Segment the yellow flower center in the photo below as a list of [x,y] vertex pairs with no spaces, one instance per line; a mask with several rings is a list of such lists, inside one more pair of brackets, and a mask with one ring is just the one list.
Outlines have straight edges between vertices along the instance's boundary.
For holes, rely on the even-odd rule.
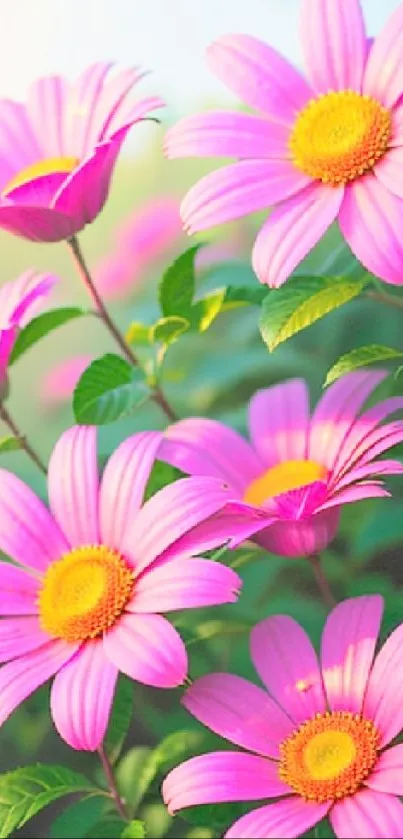
[[281,744],[281,761],[279,771],[280,778],[305,799],[319,803],[340,799],[355,793],[369,775],[377,761],[380,747],[379,735],[373,723],[356,714],[348,712],[332,712],[318,715],[295,730],[293,734]]
[[291,490],[300,488],[319,480],[325,480],[327,476],[327,469],[322,465],[310,460],[293,460],[281,463],[269,469],[256,479],[248,486],[244,496],[244,502],[258,506],[263,504],[266,500]]
[[6,196],[18,187],[22,186],[39,177],[48,175],[59,174],[67,176],[78,164],[79,160],[74,157],[59,157],[57,158],[48,158],[34,163],[21,170],[9,181],[3,190],[2,195]]
[[313,178],[334,186],[345,184],[370,171],[387,150],[392,130],[392,122],[391,113],[373,98],[350,90],[330,92],[310,101],[298,115],[289,141],[294,163],[298,168]]
[[76,641],[93,639],[113,625],[121,614],[132,594],[134,583],[133,573],[121,555],[103,545],[81,547],[73,550],[51,565],[47,570],[39,597],[39,615],[42,628],[54,637],[62,638],[67,641]]

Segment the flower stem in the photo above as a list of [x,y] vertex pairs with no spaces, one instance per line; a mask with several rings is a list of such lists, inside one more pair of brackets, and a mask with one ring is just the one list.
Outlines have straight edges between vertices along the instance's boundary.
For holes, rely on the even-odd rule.
[[334,596],[321,564],[320,557],[316,555],[312,555],[307,558],[311,565],[315,579],[322,596],[324,602],[327,608],[332,609],[338,603]]
[[[119,329],[110,315],[100,295],[92,278],[84,257],[77,236],[72,236],[67,242],[70,248],[80,275],[95,305],[98,316],[103,322],[105,326],[116,342],[123,355],[132,366],[139,367],[140,363],[138,359],[130,347],[125,340]],[[153,400],[157,403],[170,421],[175,421],[177,418],[175,413],[167,401],[160,387],[156,386],[152,395]]]
[[98,752],[107,783],[112,796],[116,805],[116,807],[121,817],[126,821],[128,821],[128,815],[123,801],[119,793],[114,775],[113,769],[109,759],[104,749],[103,744],[98,748]]
[[366,292],[366,297],[376,301],[399,309],[403,309],[403,298],[395,295],[384,292],[380,292],[375,290],[370,291]]
[[46,466],[27,439],[22,433],[7,409],[3,403],[0,403],[0,418],[9,429],[15,439],[19,441],[21,447],[31,459],[36,466],[46,475],[47,474],[47,470]]

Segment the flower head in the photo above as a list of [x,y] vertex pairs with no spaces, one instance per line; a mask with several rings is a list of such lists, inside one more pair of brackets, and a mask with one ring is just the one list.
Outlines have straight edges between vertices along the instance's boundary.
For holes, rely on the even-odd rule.
[[193,418],[182,420],[169,427],[159,456],[189,474],[221,477],[232,488],[235,498],[249,509],[252,516],[260,509],[266,520],[266,529],[258,533],[255,540],[274,553],[293,557],[309,555],[324,549],[336,534],[342,505],[363,499],[389,495],[379,477],[403,472],[400,461],[378,459],[380,455],[403,440],[403,421],[395,421],[385,425],[380,424],[388,415],[403,408],[403,397],[389,398],[357,416],[368,396],[387,374],[383,371],[365,371],[348,374],[330,387],[322,397],[311,417],[307,387],[303,380],[294,380],[259,391],[252,398],[249,409],[250,444],[233,430],[214,420]]
[[207,57],[212,70],[230,89],[262,115],[218,111],[183,119],[167,133],[166,146],[168,157],[205,156],[237,157],[239,161],[205,177],[190,190],[182,205],[182,217],[188,232],[197,232],[278,203],[258,235],[251,260],[259,280],[273,287],[281,286],[336,218],[351,249],[366,268],[389,283],[402,284],[403,247],[400,228],[403,211],[403,144],[401,55],[403,47],[403,3],[391,16],[383,31],[373,43],[367,39],[359,0],[301,0],[301,36],[307,74],[307,80],[271,47],[250,35],[225,35],[211,45]]
[[162,439],[159,432],[141,432],[127,439],[113,452],[99,480],[96,452],[96,428],[76,426],[64,433],[57,443],[50,460],[48,482],[50,511],[19,478],[0,468],[0,549],[17,563],[0,562],[0,667],[0,724],[34,690],[55,675],[51,693],[51,711],[57,730],[73,748],[95,750],[104,738],[119,670],[144,684],[167,689],[183,683],[187,672],[187,654],[180,635],[161,613],[236,601],[241,583],[236,573],[221,563],[193,556],[221,544],[228,527],[227,517],[235,517],[242,531],[246,524],[236,509],[225,511],[229,493],[220,479],[184,478],[158,492],[143,505],[143,494]]
[[403,805],[397,797],[403,795],[403,745],[389,745],[403,728],[403,623],[392,633],[374,660],[374,654],[382,616],[383,602],[379,595],[354,598],[340,603],[328,617],[322,637],[320,664],[308,637],[297,622],[285,615],[271,617],[258,624],[251,632],[251,657],[266,691],[238,676],[222,673],[212,674],[199,678],[186,693],[183,702],[188,711],[211,730],[245,750],[216,752],[193,758],[173,770],[163,784],[163,797],[171,813],[194,805],[236,801],[279,800],[258,808],[237,820],[225,834],[228,839],[262,839],[281,836],[298,837],[327,816],[337,837],[356,839],[367,836],[377,839],[403,836]]
[[111,63],[98,63],[90,66],[74,83],[68,83],[63,77],[53,76],[40,79],[31,86],[26,105],[9,100],[0,100],[0,227],[31,240],[49,242],[69,238],[95,219],[105,203],[114,166],[122,144],[130,128],[153,110],[162,106],[162,101],[157,97],[147,97],[134,104],[127,99],[128,93],[142,76],[137,69],[124,70],[107,81]]

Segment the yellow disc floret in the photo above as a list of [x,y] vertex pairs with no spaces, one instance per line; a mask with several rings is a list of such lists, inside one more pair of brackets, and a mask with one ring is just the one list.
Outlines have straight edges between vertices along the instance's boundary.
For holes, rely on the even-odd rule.
[[310,101],[299,113],[290,137],[289,144],[295,166],[313,178],[334,186],[345,184],[361,176],[372,169],[376,163],[387,152],[392,130],[392,122],[391,113],[374,98],[348,90],[337,92],[330,92]]
[[79,163],[78,158],[72,157],[60,157],[56,158],[47,158],[38,161],[28,166],[21,170],[8,182],[3,190],[2,195],[6,196],[15,189],[26,184],[35,179],[51,175],[58,174],[67,176]]
[[285,461],[269,469],[256,479],[248,486],[244,496],[244,502],[258,506],[262,504],[268,499],[289,491],[295,489],[308,485],[316,481],[325,480],[327,476],[327,469],[322,465],[310,460],[293,460],[291,461]]
[[378,759],[380,744],[379,735],[373,723],[357,714],[349,712],[335,712],[320,714],[303,724],[288,738],[280,745],[281,761],[279,770],[280,778],[305,799],[319,803],[340,799],[356,792],[371,772]]
[[122,612],[131,596],[134,585],[133,571],[119,553],[103,545],[81,547],[73,550],[51,565],[47,570],[39,597],[39,615],[42,628],[51,635],[69,641],[87,640],[95,638],[114,624]]

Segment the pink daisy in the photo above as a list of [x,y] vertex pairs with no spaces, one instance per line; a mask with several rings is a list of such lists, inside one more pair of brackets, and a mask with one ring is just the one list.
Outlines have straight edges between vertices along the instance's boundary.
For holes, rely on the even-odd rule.
[[41,390],[41,396],[42,404],[48,408],[53,408],[58,406],[69,400],[83,372],[90,364],[93,360],[93,356],[86,354],[73,356],[54,365],[46,374],[43,380]]
[[142,76],[136,68],[122,71],[107,81],[107,76],[112,64],[103,62],[91,66],[72,84],[59,75],[38,79],[31,87],[26,105],[10,100],[0,100],[0,227],[34,241],[50,242],[69,238],[95,219],[106,201],[113,169],[122,144],[130,127],[144,118],[151,111],[162,106],[162,101],[157,97],[147,97],[134,104],[127,100],[127,94]]
[[183,419],[169,427],[159,457],[190,474],[220,477],[233,489],[233,498],[245,505],[253,517],[259,509],[266,520],[266,529],[255,539],[269,551],[291,557],[308,556],[324,549],[336,534],[342,505],[363,499],[390,495],[378,477],[403,473],[403,466],[396,460],[379,460],[379,455],[403,440],[403,421],[395,421],[385,425],[379,425],[390,413],[403,409],[403,397],[389,398],[357,416],[370,393],[388,374],[384,371],[365,371],[348,374],[330,387],[321,398],[311,418],[307,386],[303,380],[292,380],[257,392],[250,401],[249,412],[250,443],[232,429],[215,420],[202,418]]
[[207,55],[211,69],[230,89],[262,115],[216,111],[183,119],[167,133],[166,148],[169,157],[204,156],[230,156],[239,161],[203,178],[190,191],[182,204],[182,217],[189,232],[200,231],[278,203],[259,233],[253,251],[253,267],[260,281],[274,288],[282,285],[335,219],[353,252],[366,268],[389,283],[402,284],[403,242],[401,234],[403,214],[403,80],[401,72],[403,49],[403,3],[392,15],[383,31],[373,43],[367,39],[359,0],[302,0],[301,35],[307,73],[307,80],[274,49],[252,36],[236,34],[222,36],[210,46]]
[[57,281],[56,276],[30,270],[25,272],[15,280],[1,286],[0,291],[0,385],[5,381],[7,374],[7,368],[11,353],[20,330],[38,313],[45,299]]
[[218,562],[192,557],[201,551],[221,544],[232,516],[240,533],[251,526],[235,511],[231,514],[224,509],[230,495],[220,479],[184,478],[165,488],[143,504],[143,494],[162,438],[159,432],[137,433],[121,444],[111,456],[100,480],[97,465],[95,428],[76,426],[64,433],[56,445],[49,464],[48,486],[50,511],[18,477],[0,468],[0,549],[18,564],[0,562],[0,663],[7,662],[0,669],[0,725],[25,698],[56,673],[51,692],[51,712],[58,732],[74,749],[95,750],[104,738],[119,670],[144,684],[162,688],[172,688],[184,682],[187,671],[187,651],[178,633],[161,612],[235,602],[242,582],[236,573]]
[[276,837],[298,837],[327,816],[337,837],[341,839],[361,839],[365,837],[399,839],[403,836],[403,805],[397,796],[403,795],[403,745],[390,746],[403,727],[403,623],[394,631],[373,661],[383,608],[382,597],[375,595],[347,600],[337,606],[328,617],[322,637],[320,665],[309,639],[297,622],[285,615],[271,617],[258,624],[251,632],[251,656],[256,669],[268,692],[240,677],[224,673],[210,674],[198,679],[186,693],[183,702],[188,711],[213,731],[246,751],[222,751],[195,757],[176,768],[167,777],[163,786],[164,799],[171,813],[189,806],[222,802],[280,799],[255,810],[237,820],[225,834],[228,839],[268,839]]

